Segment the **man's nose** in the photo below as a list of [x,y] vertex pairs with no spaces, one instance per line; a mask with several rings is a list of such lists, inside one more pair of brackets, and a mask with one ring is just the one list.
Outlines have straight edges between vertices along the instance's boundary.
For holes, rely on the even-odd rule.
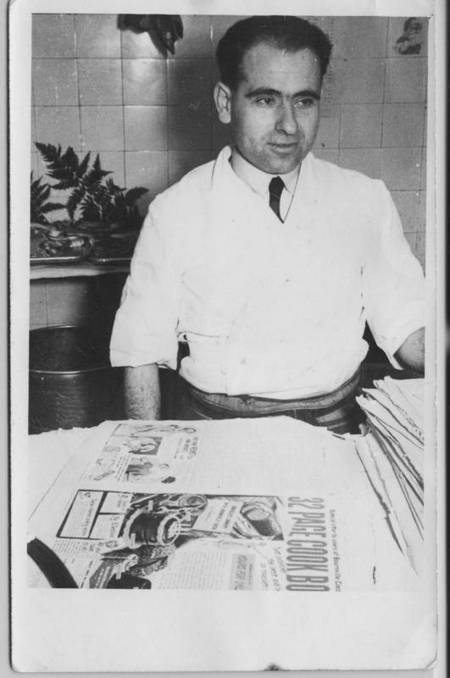
[[298,124],[294,108],[292,104],[288,102],[283,102],[280,107],[278,113],[278,117],[276,123],[276,127],[277,131],[283,131],[287,134],[293,135],[297,133],[298,129]]

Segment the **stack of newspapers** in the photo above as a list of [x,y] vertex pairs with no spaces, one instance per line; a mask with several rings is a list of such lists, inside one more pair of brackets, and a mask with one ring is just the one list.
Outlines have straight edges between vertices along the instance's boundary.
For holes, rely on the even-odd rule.
[[423,467],[424,445],[423,379],[396,380],[388,377],[374,382],[375,388],[363,389],[363,395],[357,398],[358,403],[367,416],[367,433],[356,441],[356,446],[358,454],[371,484],[383,507],[389,528],[401,551],[406,555],[417,572],[421,569],[420,556],[423,544],[423,519],[424,497]]

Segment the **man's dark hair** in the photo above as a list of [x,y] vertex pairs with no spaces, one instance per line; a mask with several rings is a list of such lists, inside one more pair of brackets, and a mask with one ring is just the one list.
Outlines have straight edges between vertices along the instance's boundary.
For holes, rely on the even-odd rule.
[[332,45],[328,37],[320,28],[300,17],[274,15],[276,16],[255,16],[241,20],[230,27],[218,43],[216,55],[222,82],[234,90],[243,76],[241,69],[243,59],[246,52],[255,45],[262,43],[266,43],[289,52],[295,52],[308,48],[315,53],[319,60],[321,77],[323,77],[327,69],[331,53]]

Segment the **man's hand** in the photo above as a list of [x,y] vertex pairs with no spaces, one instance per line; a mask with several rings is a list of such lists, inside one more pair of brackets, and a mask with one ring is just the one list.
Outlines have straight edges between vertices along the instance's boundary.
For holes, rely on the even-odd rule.
[[410,334],[400,347],[395,354],[395,357],[403,367],[408,367],[424,375],[425,351],[425,328],[421,328],[411,334]]
[[125,410],[127,418],[136,419],[160,419],[160,390],[158,366],[155,364],[149,364],[136,367],[126,367],[124,371],[125,405]]

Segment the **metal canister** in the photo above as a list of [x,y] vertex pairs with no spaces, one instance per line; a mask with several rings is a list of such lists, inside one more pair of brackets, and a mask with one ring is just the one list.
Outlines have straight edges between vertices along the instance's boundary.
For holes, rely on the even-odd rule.
[[167,545],[173,543],[180,534],[181,526],[180,518],[172,512],[153,512],[143,511],[132,521],[129,531],[129,536],[136,546],[148,544],[152,544]]
[[241,510],[242,514],[257,531],[260,535],[270,537],[275,537],[281,534],[281,528],[273,512],[265,505],[261,503],[250,503],[243,506]]

